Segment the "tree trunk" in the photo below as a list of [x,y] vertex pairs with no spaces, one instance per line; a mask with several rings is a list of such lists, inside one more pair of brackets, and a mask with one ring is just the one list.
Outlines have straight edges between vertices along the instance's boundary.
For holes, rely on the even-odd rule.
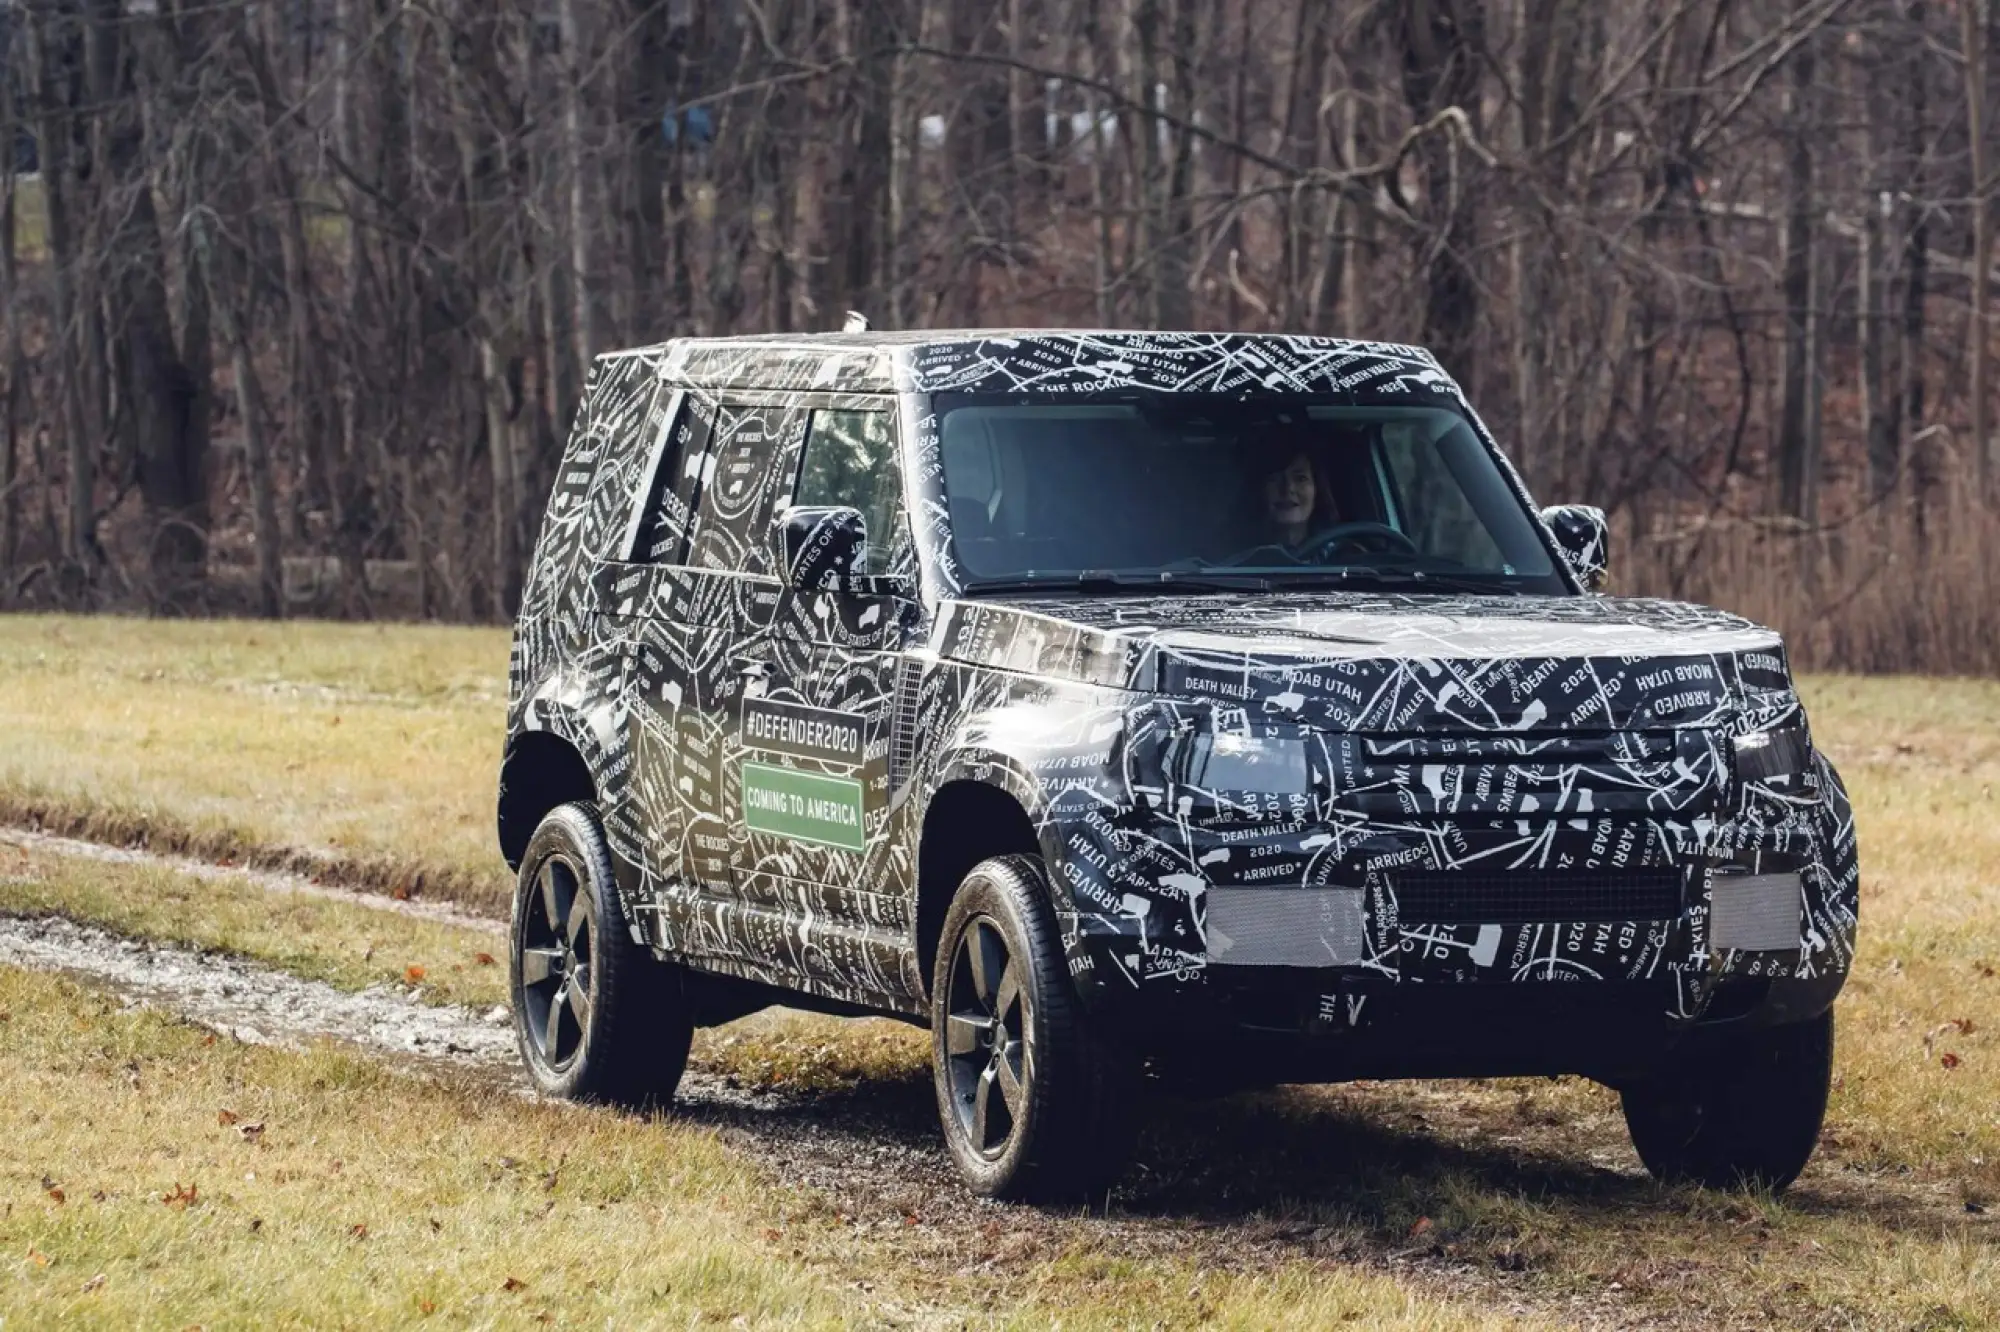
[[1924,51],[1925,0],[1909,0],[1906,11],[1909,107],[1905,146],[1911,203],[1904,239],[1903,274],[1904,283],[1900,357],[1903,386],[1902,447],[1912,466],[1918,521],[1922,526],[1935,480],[1928,460],[1935,450],[1916,447],[1912,441],[1923,431],[1926,412],[1924,366],[1925,309],[1928,281],[1928,188],[1928,138],[1926,83],[1929,73]]
[[1986,0],[1958,0],[1962,21],[1962,48],[1966,71],[1967,132],[1973,185],[1970,248],[1972,297],[1969,318],[1969,366],[1968,385],[1970,433],[1981,500],[1991,493],[1992,453],[1988,421],[1988,321],[1992,251],[1991,217],[1988,202],[1988,157],[1985,140],[1985,88],[1987,75]]
[[[1424,338],[1445,369],[1468,387],[1474,386],[1474,346],[1479,307],[1478,285],[1471,268],[1477,204],[1468,180],[1470,157],[1460,152],[1454,130],[1442,126],[1426,135],[1416,151],[1423,165],[1425,231],[1417,237],[1416,265],[1425,285]],[[1412,0],[1400,10],[1403,93],[1413,120],[1425,124],[1446,108],[1456,108],[1475,129],[1479,122],[1479,76],[1484,53],[1484,0]]]
[[1811,41],[1801,43],[1791,56],[1786,97],[1787,146],[1785,176],[1785,212],[1781,285],[1785,309],[1781,413],[1778,435],[1781,510],[1808,523],[1815,519],[1818,441],[1812,426],[1817,385],[1814,373],[1817,312],[1813,309],[1816,225],[1811,137],[1819,131],[1813,119],[1814,54]]
[[138,464],[140,489],[150,529],[148,565],[156,595],[172,599],[204,576],[209,522],[206,465],[207,433],[206,390],[176,346],[169,310],[165,255],[147,171],[148,148],[143,139],[138,100],[143,93],[125,37],[160,19],[124,17],[119,0],[90,0],[88,88],[105,121],[105,168],[115,219],[105,244],[120,260],[109,297],[120,334],[114,364],[118,394]]

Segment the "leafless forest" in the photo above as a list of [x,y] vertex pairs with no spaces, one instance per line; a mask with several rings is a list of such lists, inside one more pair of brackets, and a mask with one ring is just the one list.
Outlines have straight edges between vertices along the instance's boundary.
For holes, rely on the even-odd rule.
[[851,307],[885,327],[1034,324],[1301,330],[1424,342],[1457,374],[1541,497],[1602,503],[1619,531],[1618,589],[1710,599],[1778,623],[1815,666],[1985,672],[2000,669],[2000,467],[1991,436],[1992,81],[2000,24],[1981,0],[0,0],[4,436],[0,441],[0,604],[493,619],[508,614],[589,356],[681,333],[835,328]]

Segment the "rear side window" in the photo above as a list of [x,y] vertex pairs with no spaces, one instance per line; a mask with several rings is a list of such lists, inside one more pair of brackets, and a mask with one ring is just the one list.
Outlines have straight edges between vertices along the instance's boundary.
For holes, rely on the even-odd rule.
[[736,405],[724,402],[717,408],[708,446],[687,563],[698,568],[774,576],[773,543],[770,537],[773,498],[772,473],[788,439],[796,445],[797,433],[804,428],[805,410],[770,404]]
[[892,416],[888,411],[856,410],[814,410],[811,414],[802,467],[793,502],[803,506],[844,506],[859,510],[866,521],[869,552],[861,574],[885,573],[905,520]]
[[632,558],[639,563],[678,564],[685,561],[703,474],[709,463],[708,446],[712,431],[712,406],[704,406],[688,395],[675,419],[667,424],[642,516]]

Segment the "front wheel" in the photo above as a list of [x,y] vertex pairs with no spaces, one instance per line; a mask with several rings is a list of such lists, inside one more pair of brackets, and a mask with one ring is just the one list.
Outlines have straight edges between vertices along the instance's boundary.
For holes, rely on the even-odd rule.
[[610,854],[593,807],[572,802],[553,809],[535,830],[520,864],[511,930],[510,988],[518,1045],[528,1072],[544,1095],[638,1107],[670,1101],[684,1070],[693,1030],[678,967],[657,960],[632,938],[613,879]]
[[1818,1017],[1736,1038],[1704,1060],[1677,1065],[1672,1075],[1626,1087],[1620,1097],[1634,1146],[1650,1173],[1665,1181],[1692,1182],[1715,1188],[1749,1187],[1782,1190],[1801,1173],[1817,1143],[1830,1089],[1835,1024],[1831,1010]]
[[990,859],[973,868],[962,883],[946,916],[933,972],[932,1014],[935,1086],[947,1147],[966,1185],[983,1197],[1050,1200],[1095,1196],[1121,1171],[1134,1132],[1130,1113],[1137,1066],[1133,1056],[1103,1040],[1075,1001],[1049,899],[1047,873],[1037,858],[1016,855]]

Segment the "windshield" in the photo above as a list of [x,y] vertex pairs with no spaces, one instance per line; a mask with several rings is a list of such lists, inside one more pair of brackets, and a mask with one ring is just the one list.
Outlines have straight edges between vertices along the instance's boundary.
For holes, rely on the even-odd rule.
[[1171,394],[1084,402],[941,395],[935,401],[955,550],[969,588],[1105,581],[1224,586],[1310,584],[1392,585],[1399,590],[1560,593],[1567,590],[1522,503],[1460,410],[1446,399],[1426,403],[1401,393],[1389,401],[1246,400]]

